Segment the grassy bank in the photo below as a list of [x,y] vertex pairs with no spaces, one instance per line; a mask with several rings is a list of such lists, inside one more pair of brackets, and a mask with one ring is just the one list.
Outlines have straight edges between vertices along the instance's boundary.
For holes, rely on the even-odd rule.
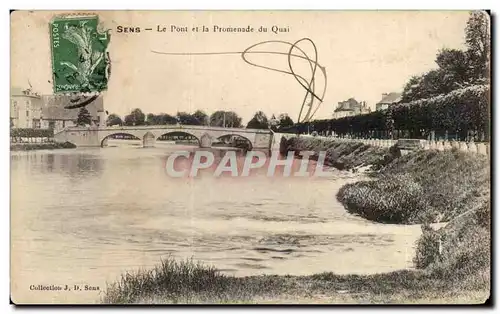
[[[394,152],[388,148],[377,147],[360,143],[346,142],[330,141],[316,138],[294,137],[287,140],[283,138],[280,149],[282,152],[295,151],[297,154],[302,151],[313,151],[317,153],[322,151],[326,151],[325,164],[336,168],[340,170],[347,170],[368,165],[373,165],[377,168],[387,163],[394,158]],[[315,158],[312,155],[311,159]]]
[[344,204],[348,211],[372,220],[389,223],[422,223],[445,222],[474,208],[483,206],[490,199],[490,177],[489,162],[486,156],[462,152],[457,150],[449,151],[420,151],[408,154],[394,160],[380,170],[374,181],[364,181],[346,185],[337,193],[338,200]]
[[[417,244],[414,262],[416,267],[428,271],[432,276],[443,278],[477,290],[489,290],[490,282],[491,233],[490,222],[490,166],[488,157],[478,154],[465,153],[457,150],[443,151],[419,151],[410,153],[403,156],[393,147],[388,151],[380,152],[372,148],[363,148],[363,151],[374,151],[376,157],[372,157],[374,169],[378,170],[373,176],[373,180],[357,182],[343,186],[337,194],[337,198],[349,212],[359,215],[367,219],[385,223],[411,224],[416,223],[422,224],[423,233]],[[370,162],[359,150],[353,150],[356,144],[343,144],[307,138],[288,140],[289,149],[304,149],[318,151],[329,147],[342,151],[331,154],[339,159],[346,158],[349,165]],[[432,229],[428,224],[436,222],[449,222],[446,226],[438,230]]]
[[11,151],[25,151],[32,150],[53,149],[59,149],[76,148],[76,145],[73,144],[68,142],[62,143],[58,143],[53,142],[49,143],[11,143],[10,148]]
[[308,276],[261,276],[235,277],[222,274],[213,268],[188,261],[176,261],[169,258],[153,269],[124,274],[118,282],[109,285],[101,301],[106,304],[141,303],[151,304],[172,303],[332,303],[417,303],[421,302],[472,303],[482,303],[488,296],[487,291],[476,289],[472,286],[458,285],[448,280],[433,276],[424,271],[403,271],[372,275],[338,275],[331,273],[324,273]]

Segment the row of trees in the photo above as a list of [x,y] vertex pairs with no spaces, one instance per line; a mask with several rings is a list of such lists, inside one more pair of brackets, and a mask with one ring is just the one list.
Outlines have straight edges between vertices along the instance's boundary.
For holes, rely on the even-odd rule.
[[440,95],[449,93],[454,90],[464,88],[469,86],[486,84],[489,82],[490,70],[490,63],[489,59],[490,51],[490,36],[489,31],[490,27],[489,18],[485,12],[479,11],[471,13],[466,26],[465,33],[466,50],[452,49],[443,49],[437,54],[435,62],[438,68],[419,76],[413,76],[407,83],[404,88],[402,96],[402,103],[408,103],[416,100],[434,97]]
[[489,87],[490,67],[490,27],[489,18],[485,12],[471,12],[465,31],[466,50],[450,49],[443,49],[437,54],[435,62],[439,67],[420,76],[413,76],[405,86],[402,96],[402,103],[387,110],[375,112],[368,114],[329,120],[318,120],[288,128],[288,131],[301,133],[308,132],[329,133],[334,132],[340,136],[391,138],[405,137],[418,138],[427,138],[432,133],[443,136],[449,136],[464,140],[472,138],[479,140],[489,140],[490,122],[490,91]]
[[476,140],[489,140],[490,121],[489,117],[490,89],[488,85],[475,85],[446,94],[427,99],[422,99],[390,108],[384,111],[378,111],[363,115],[345,117],[340,119],[316,120],[309,123],[302,123],[286,130],[288,132],[305,133],[316,132],[326,134],[334,133],[339,136],[347,136],[363,138],[397,138],[404,137],[425,139],[429,137],[432,132],[440,137],[447,136],[462,140],[466,140],[472,137]]
[[[243,126],[241,117],[233,111],[224,111],[220,110],[209,115],[199,109],[193,113],[179,112],[175,115],[170,115],[165,113],[155,114],[152,113],[144,114],[141,109],[137,108],[132,110],[130,114],[126,115],[123,120],[118,114],[110,114],[107,119],[107,126],[122,125],[128,126],[141,125],[172,125],[176,124],[187,125],[204,125],[218,127],[223,127],[242,128]],[[263,111],[258,111],[248,123],[246,128],[262,129],[266,129],[270,128],[276,131],[282,128],[293,126],[293,121],[286,113],[280,114],[277,119],[274,115],[269,120]]]

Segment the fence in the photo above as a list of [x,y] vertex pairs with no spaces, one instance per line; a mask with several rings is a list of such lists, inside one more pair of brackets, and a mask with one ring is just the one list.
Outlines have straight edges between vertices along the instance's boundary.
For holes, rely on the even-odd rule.
[[[428,150],[435,150],[442,151],[456,149],[464,152],[481,154],[483,155],[490,156],[490,143],[484,142],[475,142],[471,141],[467,142],[463,141],[453,141],[439,140],[435,141],[427,140],[419,140],[419,149]],[[379,147],[391,147],[397,144],[399,140],[381,139],[360,139],[348,138],[316,136],[305,134],[301,137],[308,137],[321,139],[329,141],[352,142],[360,142],[364,144]]]

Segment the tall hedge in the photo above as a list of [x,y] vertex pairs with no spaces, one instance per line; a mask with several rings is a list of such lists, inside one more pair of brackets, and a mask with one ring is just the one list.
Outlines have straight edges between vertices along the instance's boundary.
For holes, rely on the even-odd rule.
[[476,85],[453,91],[447,94],[397,105],[385,110],[362,115],[333,119],[316,120],[308,123],[297,124],[285,131],[300,133],[316,131],[320,133],[332,131],[341,136],[346,135],[361,137],[370,137],[381,138],[390,136],[420,138],[427,136],[432,131],[441,134],[453,134],[460,138],[465,138],[472,132],[477,135],[484,135],[485,139],[489,140],[490,118],[490,89],[488,85]]
[[37,137],[38,138],[42,137],[45,138],[49,138],[53,137],[54,133],[53,129],[42,129],[22,128],[12,128],[10,134],[11,137],[20,137],[33,138]]

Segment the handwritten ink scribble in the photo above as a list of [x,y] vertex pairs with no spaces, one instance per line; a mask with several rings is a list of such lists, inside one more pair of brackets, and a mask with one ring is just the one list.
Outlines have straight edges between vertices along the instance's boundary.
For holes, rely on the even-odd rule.
[[[172,52],[168,52],[152,51],[152,53],[176,56],[192,56],[215,55],[234,55],[239,54],[243,60],[248,64],[257,67],[290,75],[294,77],[301,86],[305,89],[306,93],[303,99],[297,122],[307,122],[311,120],[319,108],[324,99],[327,83],[327,76],[325,67],[321,66],[318,62],[317,48],[313,41],[308,38],[304,38],[293,43],[285,41],[275,40],[259,42],[247,48],[243,51],[225,52],[176,53]],[[284,70],[262,65],[252,62],[247,59],[247,54],[254,54],[283,55],[287,56],[288,62],[288,70]],[[297,74],[292,65],[292,59],[299,59],[307,61],[311,72],[308,80],[303,75]],[[273,51],[267,50],[256,50],[257,47],[265,46],[271,44],[278,44],[288,46],[288,52]],[[318,67],[324,78],[323,89],[319,95],[316,91],[316,76]],[[311,57],[302,49],[298,45],[303,42],[311,45],[315,54]],[[308,109],[303,116],[304,108]]]
[[70,98],[70,104],[63,107],[66,109],[72,109],[84,107],[92,102],[97,99],[98,95],[86,96],[75,95]]

